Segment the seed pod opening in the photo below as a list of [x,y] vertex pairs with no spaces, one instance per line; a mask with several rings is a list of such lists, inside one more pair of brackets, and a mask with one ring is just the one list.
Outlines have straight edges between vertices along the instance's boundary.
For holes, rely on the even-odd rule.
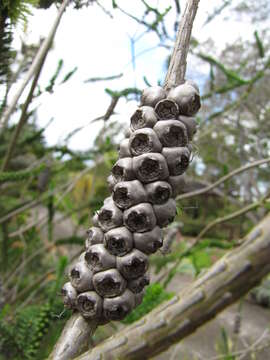
[[186,83],[181,85],[180,85],[170,90],[168,94],[168,99],[174,100],[178,105],[179,107],[179,111],[180,115],[192,116],[196,114],[200,108],[201,107],[199,94],[196,89],[192,86]]
[[99,225],[102,229],[104,232],[108,231],[113,228],[121,226],[123,222],[123,215],[121,210],[115,205],[113,201],[105,203],[98,213],[98,217]]
[[73,287],[79,292],[83,292],[94,289],[93,288],[93,284],[92,280],[93,274],[91,270],[88,267],[85,262],[81,261],[76,264],[70,269],[69,274],[70,281]]
[[149,153],[138,156],[133,159],[133,165],[135,174],[136,173],[137,177],[141,182],[146,183],[152,182],[158,180],[165,180],[169,175],[167,164],[165,159],[162,154],[156,153]]
[[166,98],[166,92],[163,88],[159,86],[154,86],[156,87],[149,87],[143,90],[141,97],[141,105],[143,105],[153,107],[161,100]]
[[145,286],[149,285],[150,283],[150,277],[149,272],[146,272],[144,275],[136,279],[128,281],[128,287],[133,293],[138,294],[142,292]]
[[[143,128],[152,128],[155,124],[157,121],[157,117],[153,108],[149,106],[142,106],[141,108],[137,109],[133,115],[131,117],[131,127],[133,130],[137,130]],[[132,134],[131,132],[130,137]]]
[[108,299],[104,299],[103,312],[105,318],[109,320],[120,320],[124,319],[127,314],[135,307],[135,296],[130,290],[126,289],[124,293],[120,296]]
[[175,176],[170,176],[168,180],[172,188],[172,195],[174,198],[178,195],[184,192],[184,191],[186,184],[186,177],[184,173],[183,175]]
[[106,233],[104,242],[105,246],[110,253],[117,256],[122,256],[129,252],[133,247],[133,238],[132,234],[127,228],[123,227],[119,227],[111,230]]
[[127,282],[119,272],[117,269],[111,269],[109,270],[103,271],[95,274],[93,277],[93,281],[94,287],[96,291],[100,296],[105,297],[114,297],[119,295],[123,293],[126,288],[126,286]]
[[88,266],[89,266],[93,273],[95,273],[106,270],[112,268],[114,268],[116,263],[116,259],[114,255],[110,254],[103,244],[95,244],[97,245],[92,245],[86,252],[85,256],[85,260]]
[[124,223],[127,228],[132,232],[144,232],[152,230],[155,226],[156,224],[156,220],[154,212],[152,206],[148,203],[141,203],[139,204],[134,206],[124,211]]
[[169,199],[168,202],[162,205],[154,205],[154,211],[157,219],[157,223],[160,227],[164,227],[170,224],[174,219],[177,213],[176,203],[174,199]]
[[165,121],[160,121],[155,125],[154,130],[157,134],[163,146],[170,147],[186,146],[188,142],[187,130],[184,124],[177,120],[169,120]]
[[117,260],[117,268],[124,277],[125,279],[130,280],[138,278],[142,276],[147,270],[149,265],[148,258],[144,253],[134,248],[131,252],[122,257],[118,257]]
[[85,246],[87,250],[91,245],[99,244],[101,244],[103,243],[104,235],[103,231],[98,227],[91,227],[91,228],[87,230],[88,238],[86,239]]
[[172,195],[172,190],[171,186],[168,182],[162,181],[157,181],[145,185],[145,189],[147,194],[148,200],[150,202],[154,204],[163,204],[169,200],[169,199]]
[[133,156],[136,156],[151,152],[159,152],[162,150],[162,146],[156,134],[152,129],[148,128],[144,129],[140,129],[133,132],[130,138],[129,142],[130,150]]
[[132,180],[134,181],[120,182],[115,185],[113,192],[113,199],[117,206],[123,209],[126,209],[132,206],[142,202],[145,202],[147,198],[145,190],[142,184],[137,180]]
[[189,150],[185,147],[178,147],[174,148],[163,148],[162,154],[163,154],[167,161],[168,166],[169,170],[171,176],[175,176],[183,174],[185,172],[189,165],[190,159],[190,154]]
[[101,297],[95,292],[93,291],[88,291],[90,292],[85,292],[80,294],[77,299],[77,309],[79,310],[83,317],[91,319],[97,319],[102,315],[103,309],[103,301]]
[[63,299],[64,306],[69,309],[75,308],[76,304],[77,296],[77,292],[70,282],[68,282],[64,284],[61,290],[61,294]]
[[113,167],[112,170],[112,174],[116,182],[122,181],[126,181],[133,180],[135,177],[133,170],[132,162],[132,158],[128,157],[126,158],[119,159]]
[[163,244],[163,236],[161,228],[157,225],[153,230],[149,232],[139,233],[135,233],[133,234],[134,238],[134,247],[139,250],[148,255],[151,254],[155,253]]
[[174,100],[170,99],[165,99],[158,102],[155,107],[155,111],[160,119],[163,120],[172,119],[176,118],[179,114],[179,107],[177,103]]
[[131,157],[131,154],[129,148],[129,139],[127,138],[123,140],[122,140],[120,144],[119,151],[119,158],[122,158]]
[[197,130],[197,123],[195,119],[196,118],[191,117],[187,117],[187,116],[182,115],[177,118],[185,125],[185,126],[187,130],[187,133],[189,141],[192,141],[193,137],[195,134]]

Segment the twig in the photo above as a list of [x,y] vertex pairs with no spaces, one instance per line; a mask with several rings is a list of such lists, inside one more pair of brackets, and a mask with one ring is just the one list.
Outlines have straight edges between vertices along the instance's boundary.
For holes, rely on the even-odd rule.
[[33,61],[31,66],[28,71],[24,80],[17,92],[13,98],[10,105],[6,109],[0,121],[0,134],[6,126],[10,116],[14,110],[19,99],[30,80],[36,72],[40,65],[43,61],[47,54],[51,46],[54,37],[61,19],[64,12],[70,0],[64,0],[60,8],[57,16],[48,36],[43,43],[39,49]]
[[186,70],[186,62],[189,46],[193,22],[195,18],[199,2],[199,0],[187,0],[186,6],[182,17],[180,21],[177,37],[174,49],[172,56],[167,74],[165,79],[164,88],[169,89],[178,85],[184,82]]
[[252,168],[257,167],[266,163],[270,163],[270,157],[265,159],[259,160],[243,166],[234,170],[221,178],[214,183],[202,189],[196,190],[188,193],[182,194],[177,197],[177,200],[182,200],[182,199],[194,197],[208,192],[219,185],[223,183],[232,177],[238,174],[248,170]]

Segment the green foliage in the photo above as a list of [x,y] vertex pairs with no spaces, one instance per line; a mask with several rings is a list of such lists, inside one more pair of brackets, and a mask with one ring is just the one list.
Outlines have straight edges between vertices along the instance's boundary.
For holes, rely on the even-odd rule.
[[127,316],[126,317],[122,322],[125,324],[130,324],[136,321],[148,313],[160,304],[165,301],[168,300],[174,296],[174,295],[175,294],[166,292],[162,285],[158,283],[156,283],[149,285],[146,289],[146,290],[142,303]]
[[19,20],[26,21],[27,17],[27,16],[31,15],[31,6],[37,6],[39,2],[39,0],[2,0],[0,6],[0,14],[4,13],[2,12],[7,12],[7,16],[11,21],[11,23],[16,24]]
[[45,166],[44,164],[41,165],[35,168],[29,170],[25,170],[9,172],[0,172],[0,183],[11,182],[15,182],[24,180],[28,179],[33,176],[35,176],[44,170]]

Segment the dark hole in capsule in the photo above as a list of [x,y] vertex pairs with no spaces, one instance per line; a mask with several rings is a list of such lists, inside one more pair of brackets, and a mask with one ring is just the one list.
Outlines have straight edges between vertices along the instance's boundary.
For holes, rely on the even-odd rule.
[[131,212],[128,218],[128,222],[129,226],[135,229],[140,229],[144,227],[147,221],[147,218],[145,214],[139,214],[135,212]]
[[112,217],[112,212],[109,210],[103,209],[105,210],[102,210],[99,214],[99,218],[100,220],[105,222],[107,221],[111,221]]
[[142,117],[142,112],[141,110],[137,110],[134,115],[133,115],[131,119],[131,123],[134,127],[142,125],[144,122],[144,121]]
[[149,137],[145,134],[138,134],[133,140],[131,144],[131,146],[136,152],[140,153],[148,151],[152,148],[150,146]]
[[89,257],[91,259],[89,259],[91,264],[94,266],[98,264],[99,264],[100,260],[99,256],[97,254],[91,253]]
[[165,202],[169,199],[170,195],[170,192],[168,188],[162,186],[158,186],[155,192],[155,200],[158,204],[161,203]]
[[127,202],[125,201],[129,200],[128,192],[126,188],[119,188],[115,191],[114,195],[114,199],[117,201],[122,202]]
[[80,277],[80,272],[76,269],[72,269],[71,272],[71,277],[75,279],[79,279]]
[[141,259],[132,259],[132,261],[128,264],[124,266],[125,270],[129,273],[143,274],[145,270],[145,262],[140,260]]
[[109,248],[112,250],[119,250],[123,249],[125,244],[123,240],[122,239],[118,239],[113,237],[109,240]]
[[100,288],[103,289],[103,290],[105,294],[108,293],[114,292],[115,290],[119,290],[121,284],[116,282],[112,279],[110,278],[106,278],[108,279],[103,279],[100,285]]
[[90,312],[88,311],[93,311],[94,309],[94,303],[88,299],[82,299],[85,301],[82,301],[82,305],[84,310]]
[[113,174],[117,177],[122,177],[124,174],[124,172],[123,168],[118,165],[115,165],[112,170]]
[[111,319],[116,319],[120,318],[124,316],[126,312],[124,308],[122,306],[118,305],[119,306],[115,306],[108,310],[107,309],[107,314],[109,315]]
[[149,176],[157,176],[159,173],[159,164],[157,160],[147,158],[143,161],[141,166],[140,169],[140,173],[143,174],[141,175],[146,177]]
[[181,128],[175,126],[171,126],[168,133],[166,135],[165,133],[165,138],[168,143],[170,146],[174,145],[178,145],[180,141],[182,144],[183,138],[183,133]]

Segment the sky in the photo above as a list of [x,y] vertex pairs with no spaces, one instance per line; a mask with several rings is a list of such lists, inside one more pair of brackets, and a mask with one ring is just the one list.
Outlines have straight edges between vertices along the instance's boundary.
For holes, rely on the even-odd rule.
[[[127,87],[137,86],[141,88],[146,87],[143,78],[144,74],[150,83],[154,85],[165,76],[165,60],[169,53],[168,49],[157,47],[159,40],[155,34],[151,33],[143,35],[135,44],[136,63],[134,67],[131,61],[131,39],[144,33],[145,28],[118,11],[112,11],[113,19],[96,5],[76,11],[69,6],[62,19],[56,35],[53,48],[49,54],[40,79],[40,86],[44,88],[55,71],[59,60],[64,59],[64,65],[59,80],[68,72],[78,66],[78,70],[66,84],[56,86],[53,94],[44,93],[35,103],[38,108],[38,125],[44,127],[52,117],[54,120],[46,130],[45,134],[48,145],[61,144],[68,133],[80,126],[85,126],[93,119],[104,114],[110,102],[110,97],[104,92],[105,86],[115,90],[120,90]],[[213,12],[213,5],[218,6],[222,1],[201,0],[193,29],[193,34],[201,43],[211,38],[215,44],[215,48],[211,49],[211,55],[218,55],[227,44],[235,41],[240,37],[252,37],[253,31],[248,22],[232,18],[228,19],[229,13],[225,10],[220,17],[205,26],[203,25],[209,14]],[[35,10],[30,18],[25,33],[22,26],[18,27],[15,39],[14,46],[19,48],[21,39],[29,43],[38,42],[41,37],[46,37],[58,11],[53,5],[47,10]],[[72,149],[84,150],[90,147],[102,126],[102,122],[97,122],[84,128],[72,138],[69,144]],[[201,89],[209,70],[208,66],[202,65],[193,57],[188,57],[187,77],[197,81]],[[113,119],[122,122],[124,127],[129,124],[130,117],[138,105],[135,101],[127,101],[123,98],[118,105]],[[139,17],[142,10],[137,1],[130,1],[118,0],[119,5],[129,12]],[[120,73],[124,73],[120,79],[107,82],[84,83],[87,78],[116,75]],[[167,17],[166,22],[173,38],[173,25],[175,18],[172,11]],[[101,4],[107,4],[110,11],[111,1],[105,0]],[[149,4],[155,5],[158,1],[150,0]]]

